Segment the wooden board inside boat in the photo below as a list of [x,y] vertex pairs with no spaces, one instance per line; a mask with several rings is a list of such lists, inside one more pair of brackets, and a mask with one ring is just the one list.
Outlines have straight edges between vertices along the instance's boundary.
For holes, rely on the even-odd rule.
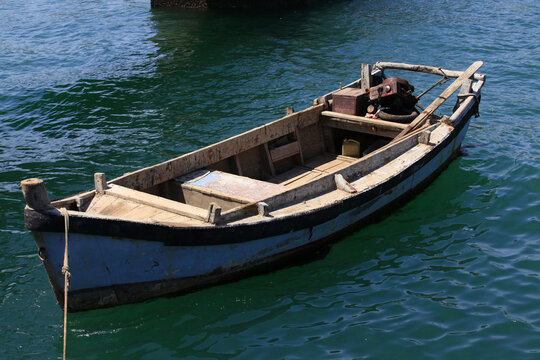
[[289,188],[297,187],[310,182],[320,177],[325,174],[345,168],[352,162],[356,160],[355,158],[344,156],[326,153],[314,157],[304,163],[304,165],[297,166],[268,180],[270,182],[283,185]]

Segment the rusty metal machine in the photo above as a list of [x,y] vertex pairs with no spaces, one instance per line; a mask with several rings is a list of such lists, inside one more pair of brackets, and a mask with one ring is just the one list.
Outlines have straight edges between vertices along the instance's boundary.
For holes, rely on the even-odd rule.
[[402,123],[407,123],[411,121],[419,114],[415,107],[418,98],[413,95],[414,87],[405,79],[394,77],[384,79],[381,77],[374,81],[376,85],[368,89],[363,89],[355,87],[351,87],[340,90],[333,94],[333,111],[351,115],[364,116]]
[[407,80],[396,77],[392,77],[384,80],[380,84],[369,89],[369,99],[370,105],[367,110],[367,114],[377,114],[381,119],[398,122],[410,122],[418,115],[418,111],[414,108],[417,102],[417,98],[412,95],[414,88]]

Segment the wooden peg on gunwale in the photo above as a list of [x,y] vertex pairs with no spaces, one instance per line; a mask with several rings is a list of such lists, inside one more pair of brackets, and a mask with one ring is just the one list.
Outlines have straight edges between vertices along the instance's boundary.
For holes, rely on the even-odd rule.
[[258,215],[264,217],[269,215],[269,206],[267,203],[263,202],[257,202],[257,205]]
[[363,63],[361,66],[361,77],[360,88],[362,89],[366,89],[366,90],[372,87],[372,77],[371,73],[372,69],[370,64]]
[[107,187],[106,177],[104,173],[95,173],[94,176],[94,181],[95,189],[97,193],[102,194],[104,193],[108,186]]

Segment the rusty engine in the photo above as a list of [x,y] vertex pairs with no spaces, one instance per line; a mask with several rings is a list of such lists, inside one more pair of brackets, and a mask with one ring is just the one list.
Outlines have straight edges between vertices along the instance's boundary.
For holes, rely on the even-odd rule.
[[367,109],[367,114],[377,114],[380,119],[398,122],[410,122],[418,115],[418,111],[414,108],[417,102],[417,98],[412,95],[414,88],[407,80],[396,77],[386,78],[381,84],[369,88],[369,99],[370,105]]
[[333,111],[353,115],[372,117],[395,122],[406,123],[410,122],[419,114],[415,107],[418,100],[413,94],[414,88],[407,80],[397,77],[393,77],[385,79],[379,77],[374,80],[377,85],[373,86],[368,89],[362,89],[354,87],[345,88],[334,93],[333,96]]

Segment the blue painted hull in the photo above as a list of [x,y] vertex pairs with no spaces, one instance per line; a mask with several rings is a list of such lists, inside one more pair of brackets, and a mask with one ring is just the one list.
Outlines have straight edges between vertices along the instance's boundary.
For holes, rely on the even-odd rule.
[[[361,193],[342,202],[329,205],[315,213],[278,221],[268,220],[260,224],[216,227],[209,236],[207,228],[182,229],[189,239],[183,238],[179,229],[171,229],[166,239],[131,236],[123,237],[92,233],[69,232],[69,257],[71,280],[69,291],[69,311],[75,311],[140,301],[155,297],[181,293],[251,274],[256,269],[272,270],[280,260],[287,259],[327,242],[335,236],[394,206],[426,185],[446,166],[460,146],[468,128],[469,114],[446,140],[437,145],[428,153],[402,171],[401,175],[366,194]],[[64,234],[58,231],[34,231],[37,244],[42,252],[48,275],[58,300],[63,303],[63,276],[61,270],[63,262]],[[169,229],[161,227],[155,229],[164,232]],[[224,232],[223,239],[219,238],[220,230]]]

